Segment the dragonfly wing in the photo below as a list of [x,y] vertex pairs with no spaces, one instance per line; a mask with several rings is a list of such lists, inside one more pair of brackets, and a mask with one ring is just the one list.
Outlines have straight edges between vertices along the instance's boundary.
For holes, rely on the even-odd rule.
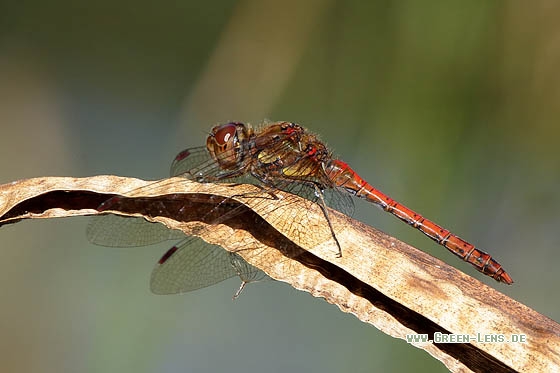
[[236,254],[231,253],[216,245],[209,244],[196,237],[189,237],[171,248],[157,263],[151,275],[151,290],[156,294],[173,294],[189,292],[215,284],[235,276],[239,276],[243,282],[253,282],[262,279],[265,274],[259,275],[259,270],[249,264]]
[[325,202],[328,206],[336,210],[341,212],[346,215],[352,217],[355,210],[355,206],[351,194],[337,187],[332,188],[328,188],[323,191]]
[[[171,176],[178,176],[197,181],[204,182],[233,183],[240,183],[259,184],[258,180],[253,177],[249,172],[236,174],[231,177],[232,171],[222,169],[219,164],[220,160],[213,159],[205,147],[199,147],[186,149],[177,154],[171,166]],[[218,155],[220,159],[232,157],[232,151],[224,151]]]
[[237,274],[240,278],[242,282],[246,283],[257,282],[269,278],[263,271],[253,266],[246,261],[239,255],[236,253],[231,252],[227,252],[230,258],[230,263],[235,269]]
[[174,159],[171,166],[170,171],[170,176],[183,176],[190,179],[194,179],[197,169],[200,173],[204,171],[209,172],[214,168],[215,164],[205,146],[186,149],[178,153]]
[[110,214],[111,215],[96,216],[92,217],[87,227],[86,234],[89,241],[94,244],[102,246],[115,247],[130,247],[145,246],[168,240],[185,238],[185,234],[178,230],[173,230],[160,223],[154,223],[146,221],[142,218],[118,216]]

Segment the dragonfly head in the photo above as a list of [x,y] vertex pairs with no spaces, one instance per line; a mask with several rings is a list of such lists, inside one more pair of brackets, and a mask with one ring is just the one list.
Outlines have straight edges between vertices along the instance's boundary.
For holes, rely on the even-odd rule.
[[225,169],[232,169],[239,166],[240,162],[242,161],[243,155],[241,151],[243,142],[250,138],[252,131],[249,126],[238,122],[230,122],[230,123],[219,125],[213,128],[207,139],[207,148],[213,159],[219,162],[221,167]]

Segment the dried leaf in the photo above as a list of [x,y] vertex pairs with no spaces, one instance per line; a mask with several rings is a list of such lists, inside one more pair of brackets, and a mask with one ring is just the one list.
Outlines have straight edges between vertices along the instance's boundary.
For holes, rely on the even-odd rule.
[[250,185],[201,184],[178,178],[167,179],[158,183],[114,176],[99,176],[88,178],[58,178],[52,177],[24,180],[0,186],[0,226],[30,218],[47,218],[100,214],[99,205],[113,196],[124,196],[111,205],[111,211],[126,216],[139,216],[200,237],[239,255],[274,278],[322,298],[392,336],[404,339],[407,334],[428,334],[431,340],[436,332],[476,335],[502,334],[508,337],[513,334],[526,335],[527,343],[484,343],[477,340],[461,344],[441,343],[414,344],[441,361],[452,371],[556,371],[560,365],[560,326],[553,321],[429,255],[335,211],[328,211],[343,251],[342,258],[336,258],[337,248],[331,236],[321,209],[314,203],[289,194],[278,192],[272,194]]

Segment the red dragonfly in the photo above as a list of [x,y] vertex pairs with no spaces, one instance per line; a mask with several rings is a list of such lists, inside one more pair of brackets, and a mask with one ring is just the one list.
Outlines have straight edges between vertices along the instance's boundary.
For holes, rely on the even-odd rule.
[[[207,139],[206,146],[184,150],[175,157],[171,167],[171,176],[181,176],[200,182],[220,182],[236,180],[251,181],[271,189],[278,188],[316,201],[322,208],[341,256],[341,248],[331,227],[326,206],[331,206],[347,214],[353,212],[353,205],[350,195],[362,198],[374,204],[415,228],[465,261],[472,264],[476,269],[500,282],[512,284],[513,280],[491,256],[442,227],[387,196],[365,181],[343,161],[334,158],[328,148],[314,135],[298,124],[290,122],[277,122],[266,124],[258,131],[243,123],[231,122],[213,128]],[[243,281],[236,297],[245,284],[263,277],[262,273],[235,255],[220,248],[188,238],[170,249],[159,261],[152,275],[151,288],[156,293],[175,293],[189,291],[216,283],[232,276],[239,275]],[[129,219],[106,216],[96,220],[88,229],[88,236],[92,242],[107,246],[137,246],[179,237],[177,231],[170,231],[162,225],[143,223],[131,224]]]

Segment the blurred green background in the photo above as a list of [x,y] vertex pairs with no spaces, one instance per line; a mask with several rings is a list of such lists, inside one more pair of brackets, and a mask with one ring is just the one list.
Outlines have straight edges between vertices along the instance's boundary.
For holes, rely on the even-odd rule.
[[[552,1],[515,2],[497,1],[245,1],[84,2],[60,1],[3,2],[0,6],[0,182],[45,175],[83,176],[109,174],[155,179],[167,176],[169,164],[180,149],[205,143],[205,134],[214,124],[231,120],[258,123],[264,119],[296,121],[315,132],[374,186],[488,251],[502,263],[517,283],[510,287],[495,283],[406,225],[359,200],[355,217],[434,255],[556,320],[560,320],[558,285],[559,245],[560,119],[560,3]],[[153,296],[148,289],[151,267],[170,244],[122,250],[92,246],[85,238],[86,217],[62,220],[30,221],[4,227],[0,231],[0,363],[4,372],[237,372],[446,371],[445,367],[422,351],[387,336],[331,305],[279,283],[267,282],[250,286],[237,302],[231,302],[237,279],[182,296]]]

